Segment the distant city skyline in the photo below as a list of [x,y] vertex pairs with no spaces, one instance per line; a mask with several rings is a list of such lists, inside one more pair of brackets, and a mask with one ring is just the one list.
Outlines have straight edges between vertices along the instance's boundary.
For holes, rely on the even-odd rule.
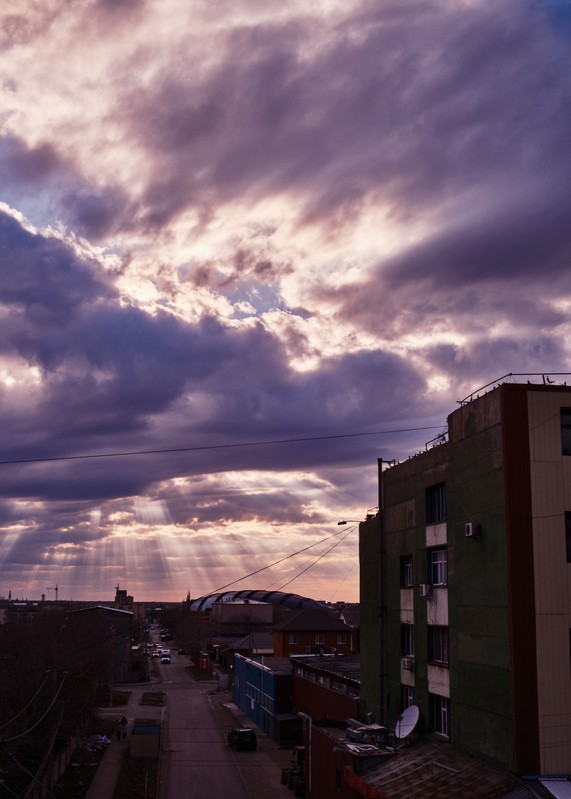
[[210,4],[169,0],[95,0],[89,3],[23,0],[0,7],[0,344],[0,570],[5,593],[38,597],[57,583],[61,599],[101,599],[119,582],[134,596],[168,601],[207,594],[256,572],[255,587],[290,590],[330,601],[359,599],[357,533],[336,523],[362,519],[377,503],[377,458],[404,460],[444,432],[448,413],[469,393],[507,373],[571,373],[570,336],[571,6],[562,0],[436,1],[424,6],[410,0],[262,4],[248,0]]

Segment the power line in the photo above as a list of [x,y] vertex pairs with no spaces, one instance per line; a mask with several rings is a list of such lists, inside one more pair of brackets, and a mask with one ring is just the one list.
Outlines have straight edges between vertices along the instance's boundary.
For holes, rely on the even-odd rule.
[[48,671],[45,676],[36,693],[32,698],[20,711],[14,718],[0,726],[0,730],[3,729],[11,724],[21,715],[22,715],[33,702],[39,694],[45,683],[48,677],[50,672]]
[[441,429],[442,425],[376,431],[361,433],[352,433],[282,439],[265,440],[253,442],[246,442],[173,448],[112,452],[106,453],[41,457],[0,461],[0,465],[12,465],[37,463],[122,457],[190,452],[213,450],[264,446],[327,440],[416,432],[437,429]]
[[[312,548],[341,534],[341,532],[347,532],[344,530],[342,531],[338,531],[315,542],[293,553],[291,553],[272,563],[258,569],[232,581],[221,587],[213,591],[209,592],[209,595],[219,593],[225,589],[243,580],[247,579],[300,554]],[[355,528],[352,528],[347,534],[353,532]],[[328,550],[323,554],[327,554]]]
[[65,677],[64,677],[53,699],[45,712],[37,722],[31,727],[18,735],[8,738],[1,739],[3,744],[4,743],[19,739],[26,736],[36,728],[40,724],[50,711],[57,699],[65,681]]
[[353,527],[339,540],[332,544],[330,547],[320,554],[308,565],[286,582],[281,585],[278,590],[282,590],[300,577],[319,562],[324,557],[327,555],[347,538],[356,529]]

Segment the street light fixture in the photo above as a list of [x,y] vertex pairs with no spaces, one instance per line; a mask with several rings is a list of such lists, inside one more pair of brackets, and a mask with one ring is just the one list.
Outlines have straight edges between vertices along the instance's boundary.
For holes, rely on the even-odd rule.
[[350,523],[361,523],[369,520],[373,518],[379,514],[379,507],[374,507],[376,508],[371,508],[367,510],[365,517],[357,520],[351,519],[339,521],[337,524],[338,526],[343,525]]

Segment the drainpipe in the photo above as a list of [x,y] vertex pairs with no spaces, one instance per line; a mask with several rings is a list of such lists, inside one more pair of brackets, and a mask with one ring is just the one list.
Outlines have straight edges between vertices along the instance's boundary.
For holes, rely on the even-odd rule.
[[379,554],[380,576],[380,605],[379,609],[380,631],[379,637],[380,657],[379,665],[380,665],[379,683],[380,697],[379,718],[382,725],[386,726],[385,683],[385,635],[386,613],[386,575],[385,552],[384,529],[383,486],[382,468],[383,462],[383,458],[378,458],[378,497],[379,519]]

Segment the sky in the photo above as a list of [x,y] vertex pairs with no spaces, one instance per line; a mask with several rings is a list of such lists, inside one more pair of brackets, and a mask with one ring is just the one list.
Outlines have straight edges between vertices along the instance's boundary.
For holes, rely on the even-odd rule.
[[567,0],[316,0],[312,3],[208,0],[2,0],[0,13],[0,596],[59,599],[112,600],[117,584],[138,600],[176,601],[224,588],[275,588],[333,602],[359,600],[358,522],[378,504],[377,460],[405,460],[441,433],[459,400],[506,374],[571,373],[571,3]]

